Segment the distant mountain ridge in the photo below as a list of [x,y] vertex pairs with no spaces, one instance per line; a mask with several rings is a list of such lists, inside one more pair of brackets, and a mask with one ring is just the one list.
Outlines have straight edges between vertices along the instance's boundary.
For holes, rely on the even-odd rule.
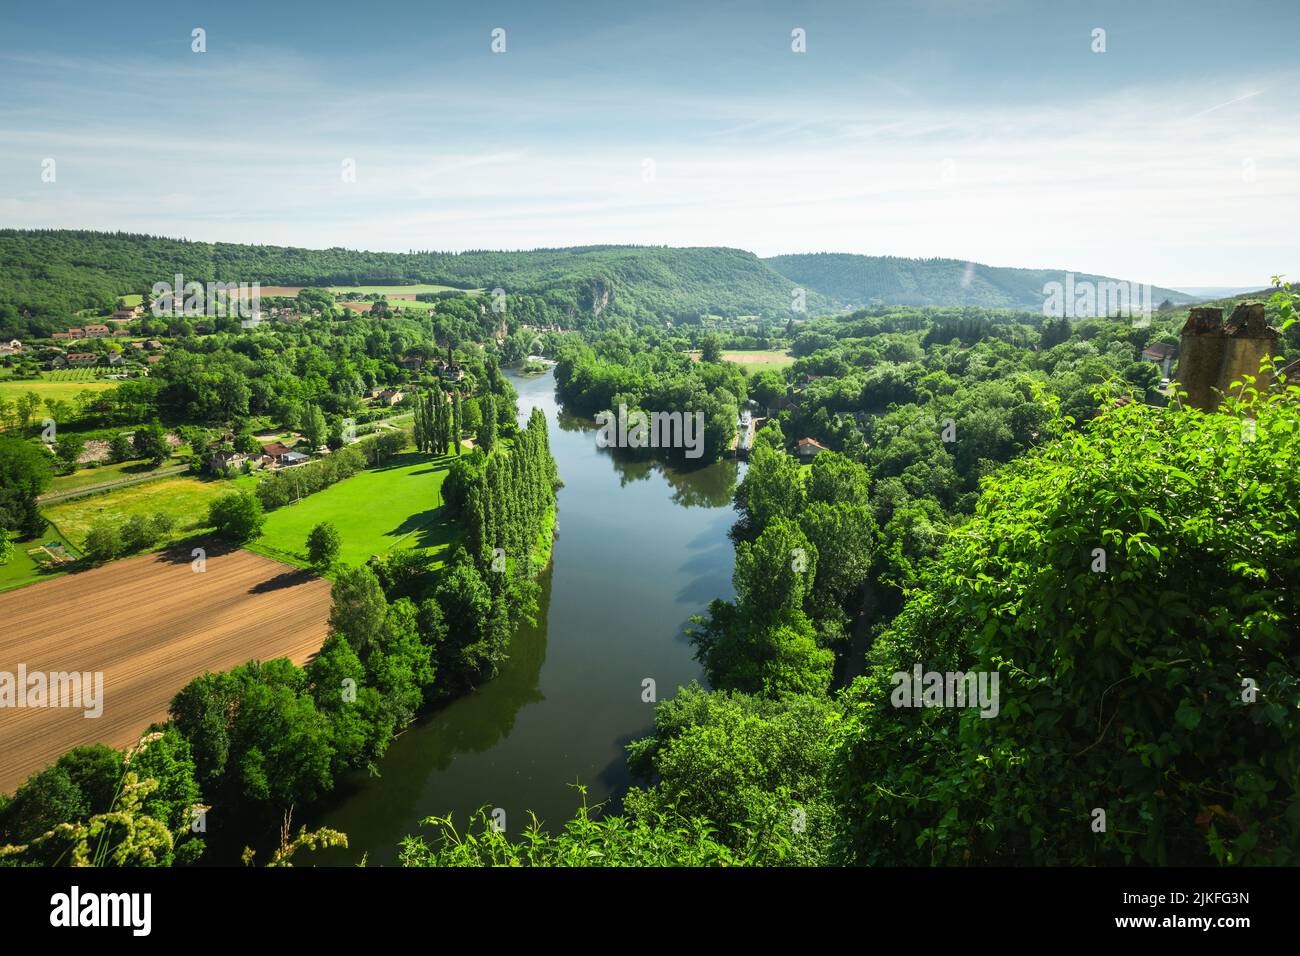
[[[1038,311],[1043,310],[1046,283],[1064,282],[1068,271],[1076,283],[1124,281],[1108,277],[1074,271],[997,267],[945,258],[921,259],[836,253],[814,253],[768,257],[761,261],[797,285],[852,306],[891,305],[940,306],[971,306]],[[1153,307],[1168,298],[1175,304],[1194,303],[1198,298],[1181,291],[1152,286]]]
[[[258,282],[274,286],[342,286],[432,283],[462,288],[531,293],[574,316],[606,313],[674,321],[695,321],[702,315],[788,317],[802,302],[804,314],[816,315],[873,305],[966,306],[1043,311],[1045,282],[1064,281],[1066,272],[994,267],[948,259],[912,259],[827,253],[760,258],[751,252],[733,248],[606,245],[514,251],[419,252],[395,253],[196,241],[119,232],[0,229],[0,333],[67,326],[79,310],[108,310],[120,295],[143,292],[181,272],[187,281]],[[1177,290],[1152,288],[1153,307],[1166,299],[1180,305],[1198,300]],[[1075,282],[1116,280],[1075,272]]]

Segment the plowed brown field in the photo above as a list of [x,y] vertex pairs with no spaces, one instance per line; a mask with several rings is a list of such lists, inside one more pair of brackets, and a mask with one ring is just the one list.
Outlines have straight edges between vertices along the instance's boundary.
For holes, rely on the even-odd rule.
[[208,671],[225,670],[251,659],[286,657],[301,665],[311,658],[324,642],[330,605],[330,582],[271,559],[211,543],[203,573],[191,570],[191,543],[185,547],[115,562],[102,567],[0,594],[0,670],[16,675],[20,662],[31,672],[70,671],[103,673],[102,716],[87,719],[80,708],[0,708],[0,792],[12,793],[26,778],[75,746],[100,742],[119,748],[132,744],[152,722],[165,720],[170,699],[191,679]]

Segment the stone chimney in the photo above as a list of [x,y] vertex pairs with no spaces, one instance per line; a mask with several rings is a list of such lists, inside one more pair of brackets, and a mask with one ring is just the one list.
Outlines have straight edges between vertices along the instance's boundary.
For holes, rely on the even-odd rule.
[[1216,410],[1233,381],[1245,382],[1244,375],[1256,376],[1255,388],[1264,389],[1271,383],[1271,375],[1260,371],[1261,361],[1275,353],[1277,331],[1266,324],[1264,303],[1252,301],[1239,303],[1225,324],[1222,309],[1210,307],[1193,307],[1182,331],[1177,379],[1187,396],[1187,404],[1207,412]]

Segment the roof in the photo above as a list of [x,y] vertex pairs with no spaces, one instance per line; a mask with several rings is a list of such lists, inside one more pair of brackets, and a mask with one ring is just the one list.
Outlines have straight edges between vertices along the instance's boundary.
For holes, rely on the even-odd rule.
[[291,450],[280,442],[273,442],[262,446],[264,453],[274,457],[278,457],[289,453]]
[[1154,343],[1143,350],[1142,356],[1159,359],[1178,357],[1179,352],[1178,346],[1167,343]]
[[799,448],[806,448],[804,447],[814,448],[820,450],[828,450],[827,447],[813,439],[805,437],[798,441],[796,447]]

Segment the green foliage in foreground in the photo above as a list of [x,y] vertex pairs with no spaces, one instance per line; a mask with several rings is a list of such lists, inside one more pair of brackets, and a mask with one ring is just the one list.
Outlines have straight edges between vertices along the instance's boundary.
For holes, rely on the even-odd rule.
[[576,814],[557,834],[542,830],[535,819],[517,841],[496,830],[485,809],[476,813],[465,835],[456,830],[450,817],[430,817],[421,822],[435,831],[432,839],[409,835],[400,844],[399,863],[407,867],[469,867],[494,866],[565,867],[672,866],[726,866],[749,865],[755,862],[717,841],[714,827],[705,821],[661,813],[639,819],[617,816],[598,819],[586,805],[584,787],[584,799]]
[[655,735],[629,745],[629,762],[635,772],[654,781],[648,788],[631,790],[624,800],[629,816],[647,822],[668,815],[708,819],[719,825],[718,840],[745,856],[768,865],[818,865],[828,862],[827,852],[836,828],[835,808],[829,798],[825,780],[831,757],[830,735],[839,714],[839,705],[824,696],[800,696],[777,701],[739,693],[705,691],[694,683],[657,707]]
[[[1014,463],[986,486],[974,520],[958,532],[925,583],[869,654],[869,672],[852,687],[849,717],[838,736],[834,776],[846,823],[845,852],[861,863],[1179,864],[1300,862],[1300,671],[1296,600],[1300,592],[1300,424],[1293,387],[1267,398],[1229,404],[1218,414],[1130,405],[1109,408],[1083,434],[1069,433],[1043,451]],[[976,709],[891,707],[891,675],[920,663],[925,671],[996,671],[1001,679],[999,716],[984,719]],[[1106,812],[1106,832],[1093,829],[1098,807]]]

